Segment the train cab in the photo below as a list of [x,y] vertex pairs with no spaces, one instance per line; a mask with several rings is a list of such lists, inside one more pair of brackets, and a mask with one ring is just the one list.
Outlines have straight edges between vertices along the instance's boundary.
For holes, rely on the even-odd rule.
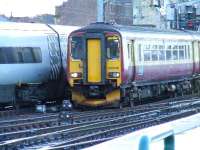
[[68,67],[68,80],[71,88],[72,94],[72,100],[74,103],[89,106],[99,106],[106,105],[115,101],[120,101],[120,86],[122,79],[122,46],[121,37],[119,33],[115,30],[111,28],[105,28],[103,24],[93,24],[88,27],[72,32],[69,38]]

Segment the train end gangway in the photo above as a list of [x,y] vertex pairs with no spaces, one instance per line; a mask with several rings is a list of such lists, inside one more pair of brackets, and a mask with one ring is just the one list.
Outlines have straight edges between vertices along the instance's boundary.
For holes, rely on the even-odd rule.
[[[154,126],[140,130],[134,132],[106,142],[84,149],[87,150],[137,150],[150,150],[152,149],[152,145],[156,143],[157,142],[161,142],[163,143],[161,147],[159,147],[159,149],[168,150],[175,150],[176,141],[176,137],[182,135],[186,136],[188,135],[184,133],[190,132],[193,130],[198,129],[200,126],[200,113],[198,113],[198,114],[180,119],[160,125]],[[180,142],[183,144],[190,144],[189,141],[191,139],[188,139],[188,143],[186,143]]]

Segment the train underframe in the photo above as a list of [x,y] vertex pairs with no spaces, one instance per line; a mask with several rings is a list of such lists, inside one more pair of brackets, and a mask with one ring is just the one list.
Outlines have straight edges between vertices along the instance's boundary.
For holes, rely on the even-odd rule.
[[107,86],[98,86],[94,85],[90,86],[76,86],[71,90],[72,94],[72,98],[71,96],[72,101],[75,106],[80,105],[85,107],[89,106],[93,107],[102,106],[108,106],[106,105],[121,107],[128,105],[132,106],[133,107],[137,102],[141,103],[150,98],[167,97],[174,97],[192,94],[195,93],[200,94],[200,76],[196,76],[196,77],[187,78],[167,81],[157,82],[146,83],[144,82],[137,82],[126,84],[121,85],[119,88],[113,88],[111,85]]
[[123,106],[123,104],[127,105],[128,104],[133,107],[137,102],[141,103],[142,101],[143,103],[146,98],[157,98],[161,96],[171,97],[175,97],[180,96],[192,94],[200,94],[200,76],[196,76],[196,77],[187,78],[176,80],[165,81],[159,82],[145,83],[139,82],[141,83],[135,83],[124,85],[121,86],[121,97],[120,106]]
[[11,85],[0,85],[0,100],[1,106],[8,105],[20,105],[29,104],[27,105],[34,104],[50,102],[59,102],[60,99],[60,103],[61,102],[64,96],[64,92],[65,86],[64,84],[58,84],[58,82],[56,81],[50,81],[52,82],[44,83],[38,83],[30,84],[32,83],[27,84]]

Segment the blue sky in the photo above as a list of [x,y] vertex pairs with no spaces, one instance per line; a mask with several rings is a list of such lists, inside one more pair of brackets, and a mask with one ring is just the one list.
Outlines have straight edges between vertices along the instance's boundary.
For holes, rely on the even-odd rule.
[[15,17],[32,16],[34,16],[38,14],[42,14],[46,13],[53,14],[55,13],[55,7],[56,5],[60,5],[64,2],[62,1],[68,1],[66,0],[0,0],[0,14],[5,14],[6,16],[10,16],[12,11],[12,15]]

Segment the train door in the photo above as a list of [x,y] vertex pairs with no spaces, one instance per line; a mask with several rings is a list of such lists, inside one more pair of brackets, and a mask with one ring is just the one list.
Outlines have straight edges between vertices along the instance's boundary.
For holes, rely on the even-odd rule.
[[84,68],[85,83],[89,83],[98,84],[103,83],[105,78],[104,79],[105,73],[105,62],[104,53],[102,49],[103,47],[103,38],[101,35],[97,34],[88,34],[86,38],[86,61],[84,66],[86,66],[86,68]]
[[88,65],[87,74],[88,75],[87,78],[88,82],[93,83],[97,83],[101,82],[102,77],[101,76],[101,43],[100,39],[88,39],[87,42],[87,67]]
[[[191,53],[189,52],[193,52],[193,74],[200,72],[199,71],[199,67],[200,63],[199,65],[200,54],[199,43],[198,41],[194,41],[192,47],[192,51],[191,51],[190,50],[189,46],[186,46],[189,48],[186,48],[186,52],[188,49],[188,54]],[[191,56],[189,55],[187,56],[186,54],[187,57]]]
[[135,65],[135,58],[134,45],[134,41],[132,40],[128,42],[128,53],[129,65],[129,69],[130,75],[128,75],[132,78],[130,79],[133,80],[135,79],[135,68],[136,70]]

